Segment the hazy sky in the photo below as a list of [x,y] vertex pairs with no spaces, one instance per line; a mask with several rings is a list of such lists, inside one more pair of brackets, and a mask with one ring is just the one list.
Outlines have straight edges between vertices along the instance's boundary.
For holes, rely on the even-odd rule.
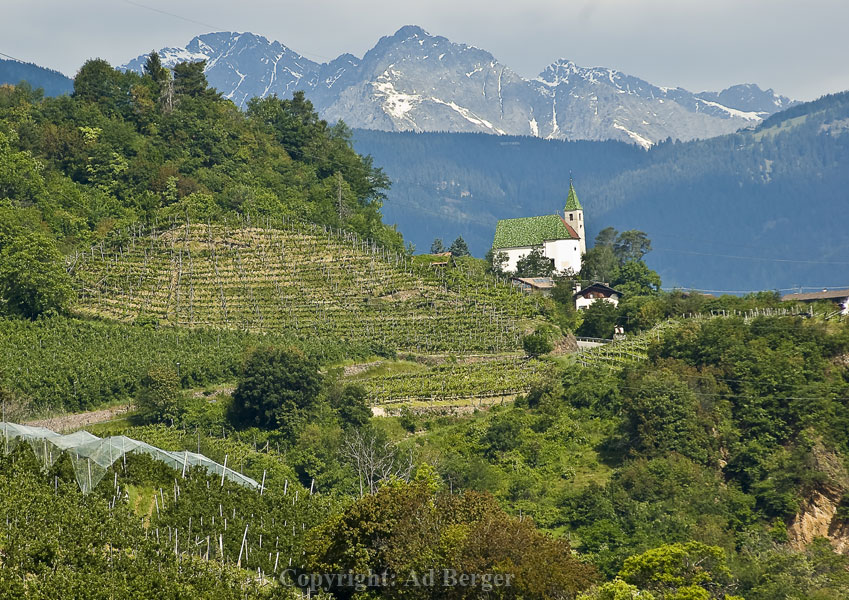
[[753,82],[802,101],[849,88],[849,0],[573,0],[303,0],[296,2],[281,0],[0,0],[0,53],[53,68],[72,76],[87,57],[102,57],[117,65],[154,48],[185,45],[194,35],[216,30],[249,31],[277,40],[313,60],[325,61],[347,51],[360,56],[381,38],[406,24],[420,25],[430,32],[485,49],[523,76],[532,77],[557,58],[568,58],[583,66],[609,66],[663,86],[682,86],[693,91],[718,90],[736,83]]

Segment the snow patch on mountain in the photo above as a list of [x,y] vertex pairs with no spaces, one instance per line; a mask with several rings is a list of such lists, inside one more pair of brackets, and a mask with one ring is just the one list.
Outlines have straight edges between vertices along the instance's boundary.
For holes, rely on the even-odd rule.
[[371,83],[377,93],[383,97],[382,105],[386,113],[395,119],[413,121],[407,115],[417,104],[421,102],[422,97],[417,94],[408,94],[397,91],[394,86],[391,80],[392,73],[387,69],[378,81]]
[[726,112],[730,115],[736,117],[752,121],[760,121],[764,118],[764,113],[746,112],[724,106],[718,103],[698,98],[698,101],[706,105],[717,108]]
[[624,126],[614,121],[613,127],[618,130],[625,132],[631,139],[639,145],[646,149],[648,149],[653,145],[652,141],[628,129]]
[[447,102],[437,98],[431,98],[430,100],[435,103],[447,106],[454,110],[469,122],[475,125],[483,126],[492,132],[502,135],[506,135],[506,132],[496,127],[490,122],[476,115],[470,110],[460,106],[453,102]]

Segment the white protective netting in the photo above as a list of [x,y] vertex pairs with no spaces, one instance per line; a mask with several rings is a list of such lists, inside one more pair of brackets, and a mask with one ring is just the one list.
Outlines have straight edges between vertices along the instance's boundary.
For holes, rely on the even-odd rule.
[[143,442],[123,436],[100,438],[84,431],[62,435],[45,428],[0,422],[0,433],[3,437],[3,449],[5,453],[11,452],[19,443],[27,442],[40,462],[47,468],[53,465],[62,453],[68,453],[72,463],[77,481],[82,491],[88,494],[101,480],[110,466],[131,452],[143,453],[184,473],[192,467],[200,466],[210,473],[244,486],[259,489],[261,484],[200,454],[186,451],[167,451]]

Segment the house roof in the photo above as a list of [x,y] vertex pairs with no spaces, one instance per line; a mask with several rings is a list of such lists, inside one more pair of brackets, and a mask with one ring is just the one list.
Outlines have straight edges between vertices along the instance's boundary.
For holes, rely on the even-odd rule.
[[840,290],[824,290],[820,292],[788,294],[782,297],[782,301],[804,301],[827,300],[849,298],[849,289],[844,289]]
[[524,278],[518,277],[513,279],[535,288],[540,289],[550,289],[555,287],[555,281],[550,277],[540,277]]
[[573,185],[571,181],[570,182],[569,190],[565,210],[567,211],[582,210],[582,207],[579,201]]
[[602,291],[623,296],[623,293],[605,284],[596,282],[586,287],[575,293],[575,295],[579,296],[583,296],[587,293],[591,291]]
[[542,216],[498,220],[493,243],[495,249],[520,247],[537,246],[541,245],[544,241],[570,239],[579,239],[578,234],[559,215],[546,215]]

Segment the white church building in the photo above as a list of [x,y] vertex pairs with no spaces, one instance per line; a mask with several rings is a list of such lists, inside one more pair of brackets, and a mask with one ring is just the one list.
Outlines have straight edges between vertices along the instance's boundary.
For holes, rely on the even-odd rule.
[[570,269],[576,273],[581,270],[581,257],[586,252],[585,231],[583,216],[583,210],[571,181],[563,216],[559,214],[498,220],[493,243],[494,254],[503,253],[508,257],[504,267],[504,271],[515,272],[519,260],[535,249],[541,250],[544,256],[552,260],[555,272]]

